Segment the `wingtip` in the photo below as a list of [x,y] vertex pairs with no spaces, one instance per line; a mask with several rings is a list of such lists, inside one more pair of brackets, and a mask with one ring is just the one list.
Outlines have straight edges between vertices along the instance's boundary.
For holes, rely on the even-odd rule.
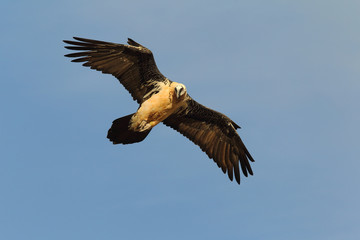
[[[73,36],[75,37],[71,37],[75,40],[80,41],[81,38],[77,37]],[[66,43],[71,42],[73,41],[71,40],[61,40]]]
[[141,45],[132,39],[130,38],[129,37],[127,43],[130,45],[138,47],[141,46]]
[[73,39],[78,41],[82,41],[87,40],[85,38],[81,38],[79,37],[73,36]]
[[235,177],[235,179],[238,184],[240,185],[240,175],[239,178],[236,174]]
[[246,148],[245,150],[247,151],[245,152],[247,157],[251,162],[255,162],[254,158],[252,156]]
[[241,129],[241,127],[233,121],[231,119],[231,124],[233,125],[235,129]]

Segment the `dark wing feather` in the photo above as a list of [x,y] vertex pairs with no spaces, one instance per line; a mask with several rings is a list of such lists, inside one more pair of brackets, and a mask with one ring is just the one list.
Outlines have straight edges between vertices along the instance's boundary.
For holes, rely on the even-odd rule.
[[77,51],[79,52],[71,53],[64,56],[74,58],[71,62],[84,62],[83,66],[86,66],[104,73],[111,74],[117,78],[130,93],[134,99],[139,103],[143,102],[146,95],[155,88],[156,83],[160,81],[164,82],[169,80],[164,77],[160,72],[157,67],[151,51],[145,47],[137,43],[131,39],[128,39],[128,45],[100,41],[74,37],[75,41],[64,40],[64,42],[70,45],[64,47],[68,49]]
[[172,115],[163,121],[163,123],[179,132],[199,146],[207,154],[209,158],[213,159],[225,174],[227,172],[230,179],[232,182],[234,174],[237,182],[240,184],[240,166],[243,173],[246,177],[253,174],[249,161],[255,162],[236,131],[239,126],[226,116],[220,113],[203,106],[192,99],[188,100],[188,107],[184,110],[178,113]]

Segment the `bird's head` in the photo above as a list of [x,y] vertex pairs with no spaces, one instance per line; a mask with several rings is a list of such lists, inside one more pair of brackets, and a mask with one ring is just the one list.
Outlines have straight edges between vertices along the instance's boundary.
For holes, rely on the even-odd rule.
[[178,100],[179,99],[183,97],[186,96],[186,92],[187,93],[185,85],[181,84],[177,84],[179,85],[176,85],[175,89],[173,90],[175,90],[175,94]]

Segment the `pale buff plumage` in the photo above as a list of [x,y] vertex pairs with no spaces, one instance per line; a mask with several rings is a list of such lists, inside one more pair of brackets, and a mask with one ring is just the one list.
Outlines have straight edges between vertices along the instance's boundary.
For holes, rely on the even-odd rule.
[[[129,129],[142,132],[143,131],[148,130],[164,120],[169,116],[175,112],[180,108],[186,106],[186,98],[187,94],[186,91],[185,86],[176,82],[168,82],[171,84],[166,84],[162,82],[159,83],[159,88],[161,91],[142,103],[136,113],[132,116],[130,125]],[[175,89],[178,86],[183,86],[185,90],[179,98],[176,96]]]

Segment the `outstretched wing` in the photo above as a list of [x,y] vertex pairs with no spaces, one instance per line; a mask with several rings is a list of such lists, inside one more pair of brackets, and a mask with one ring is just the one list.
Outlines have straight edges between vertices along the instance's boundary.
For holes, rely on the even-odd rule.
[[237,182],[240,184],[240,177],[239,162],[243,173],[247,178],[248,174],[253,175],[253,173],[249,161],[255,162],[236,131],[239,126],[226,116],[220,113],[205,107],[190,98],[188,101],[188,107],[184,110],[178,113],[172,115],[163,121],[164,124],[178,131],[197,145],[207,154],[209,158],[213,159],[225,174],[227,172],[230,179],[232,182],[234,174]]
[[156,84],[159,82],[163,82],[170,81],[161,74],[157,67],[151,51],[145,47],[137,43],[131,39],[128,39],[128,45],[100,41],[74,37],[75,41],[64,40],[64,42],[70,45],[64,47],[68,49],[78,51],[78,52],[65,55],[67,57],[76,58],[71,61],[74,62],[84,62],[83,66],[86,66],[104,73],[111,74],[117,78],[130,93],[134,99],[139,103],[141,103],[149,97],[151,93],[156,92]]

